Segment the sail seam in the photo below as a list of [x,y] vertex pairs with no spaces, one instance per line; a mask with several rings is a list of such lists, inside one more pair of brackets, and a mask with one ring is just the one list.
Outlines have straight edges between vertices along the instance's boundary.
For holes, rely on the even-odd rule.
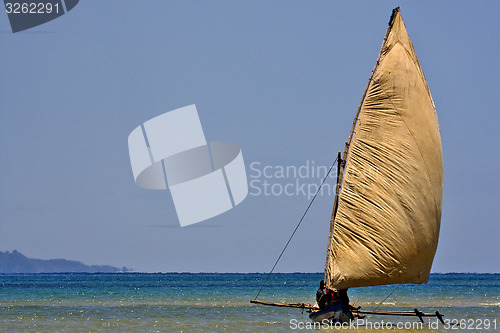
[[[432,184],[432,180],[430,174],[427,163],[423,155],[420,147],[412,132],[408,126],[405,120],[402,116],[399,107],[398,109],[390,96],[387,97],[387,98],[393,106],[396,111],[397,109],[397,114],[402,121],[412,138],[418,150],[420,156],[425,166],[425,169],[428,180],[430,184]],[[438,205],[436,199],[436,194],[434,189],[435,188],[431,186],[431,188],[433,192],[433,200],[436,208]],[[383,87],[380,87],[381,90],[384,90]]]
[[406,48],[404,43],[399,39],[396,42],[387,49],[386,53],[380,60],[389,54],[396,45],[399,44],[401,45],[408,57],[417,69],[418,69],[419,75],[426,88],[426,91],[434,107],[434,104],[425,76],[418,60],[418,58],[416,58],[416,53],[410,40],[410,45],[414,54],[415,54],[415,58],[413,57],[411,52]]
[[[390,47],[382,58],[385,58],[394,48],[398,43],[403,48],[407,56],[418,71],[421,82],[425,87],[428,95],[432,103],[435,114],[435,109],[434,105],[430,91],[421,68],[419,62],[414,60],[411,54],[399,38],[394,44],[390,46]],[[427,163],[423,156],[422,152],[413,134],[406,123],[399,110],[394,103],[389,94],[387,94],[389,100],[397,112],[398,116],[400,117],[411,136],[417,147],[420,155],[425,166],[429,182],[432,184],[432,179],[431,179]],[[434,188],[432,188],[433,194],[433,200],[435,204],[435,208],[439,206],[436,200],[436,194]],[[381,85],[380,90],[385,91]],[[380,58],[380,62],[384,61]],[[412,46],[410,40],[410,46]],[[414,50],[412,51],[416,54]]]

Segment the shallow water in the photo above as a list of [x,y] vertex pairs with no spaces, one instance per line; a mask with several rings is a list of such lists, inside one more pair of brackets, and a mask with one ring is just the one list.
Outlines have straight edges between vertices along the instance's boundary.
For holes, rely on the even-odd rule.
[[[158,274],[30,274],[0,275],[0,332],[241,332],[342,331],[331,327],[311,328],[307,315],[299,309],[250,305],[265,278],[266,274],[196,274],[180,273]],[[416,307],[423,312],[434,312],[438,310],[449,320],[458,319],[457,330],[475,332],[500,332],[500,274],[432,274],[428,285],[402,285],[377,310],[412,310]],[[273,274],[258,299],[276,302],[313,302],[318,283],[322,278],[322,274]],[[381,286],[353,289],[348,292],[352,303],[358,298],[362,309],[371,310],[391,292],[395,286]],[[410,326],[419,321],[412,317],[382,317],[368,316],[369,323],[357,328],[366,331],[380,331],[382,320],[395,325],[399,322]],[[427,319],[427,325],[404,331],[433,331],[435,319]]]

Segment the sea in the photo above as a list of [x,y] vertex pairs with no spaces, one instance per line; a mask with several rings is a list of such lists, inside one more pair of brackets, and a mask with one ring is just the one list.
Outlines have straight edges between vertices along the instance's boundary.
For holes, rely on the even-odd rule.
[[[401,285],[396,290],[394,285],[349,289],[349,296],[352,304],[355,300],[362,310],[412,310],[416,308],[423,312],[444,314],[444,325],[434,317],[425,318],[424,324],[416,317],[381,316],[369,315],[343,327],[326,322],[314,324],[309,320],[307,312],[298,309],[250,304],[250,300],[254,299],[268,274],[174,273],[159,274],[119,273],[108,274],[0,274],[0,332],[349,332],[363,331],[370,332],[390,331],[395,332],[436,332],[441,331],[458,332],[500,332],[500,274],[432,274],[427,285]],[[283,274],[272,274],[257,299],[272,302],[313,303],[322,275],[318,273],[289,273]],[[391,293],[390,297],[380,304]]]

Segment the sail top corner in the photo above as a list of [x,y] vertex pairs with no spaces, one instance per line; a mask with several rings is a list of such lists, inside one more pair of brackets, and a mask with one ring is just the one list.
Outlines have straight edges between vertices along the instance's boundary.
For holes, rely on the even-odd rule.
[[398,43],[406,50],[414,62],[418,62],[413,46],[407,31],[400,12],[399,7],[394,9],[390,19],[389,25],[380,56],[380,60],[385,57],[390,50]]
[[389,21],[388,25],[391,26],[394,21],[395,17],[399,15],[400,17],[400,8],[399,6],[395,8],[394,8],[392,12],[392,14]]

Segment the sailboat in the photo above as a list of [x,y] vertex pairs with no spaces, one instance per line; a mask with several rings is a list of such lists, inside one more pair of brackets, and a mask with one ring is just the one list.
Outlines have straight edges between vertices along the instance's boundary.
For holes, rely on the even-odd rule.
[[324,277],[326,289],[345,295],[334,300],[325,308],[303,303],[286,304],[260,301],[256,299],[250,302],[267,305],[287,306],[309,309],[310,317],[313,321],[329,320],[347,322],[363,314],[415,315],[421,319],[426,316],[436,316],[442,321],[440,313],[423,313],[416,309],[412,311],[363,311],[349,304],[346,292],[350,288],[396,284],[422,284],[427,283],[438,242],[441,214],[443,169],[442,164],[442,147],[436,110],[426,81],[404,24],[398,6],[392,13],[379,55],[358,109],[343,154],[338,153],[336,193],[331,216]]

